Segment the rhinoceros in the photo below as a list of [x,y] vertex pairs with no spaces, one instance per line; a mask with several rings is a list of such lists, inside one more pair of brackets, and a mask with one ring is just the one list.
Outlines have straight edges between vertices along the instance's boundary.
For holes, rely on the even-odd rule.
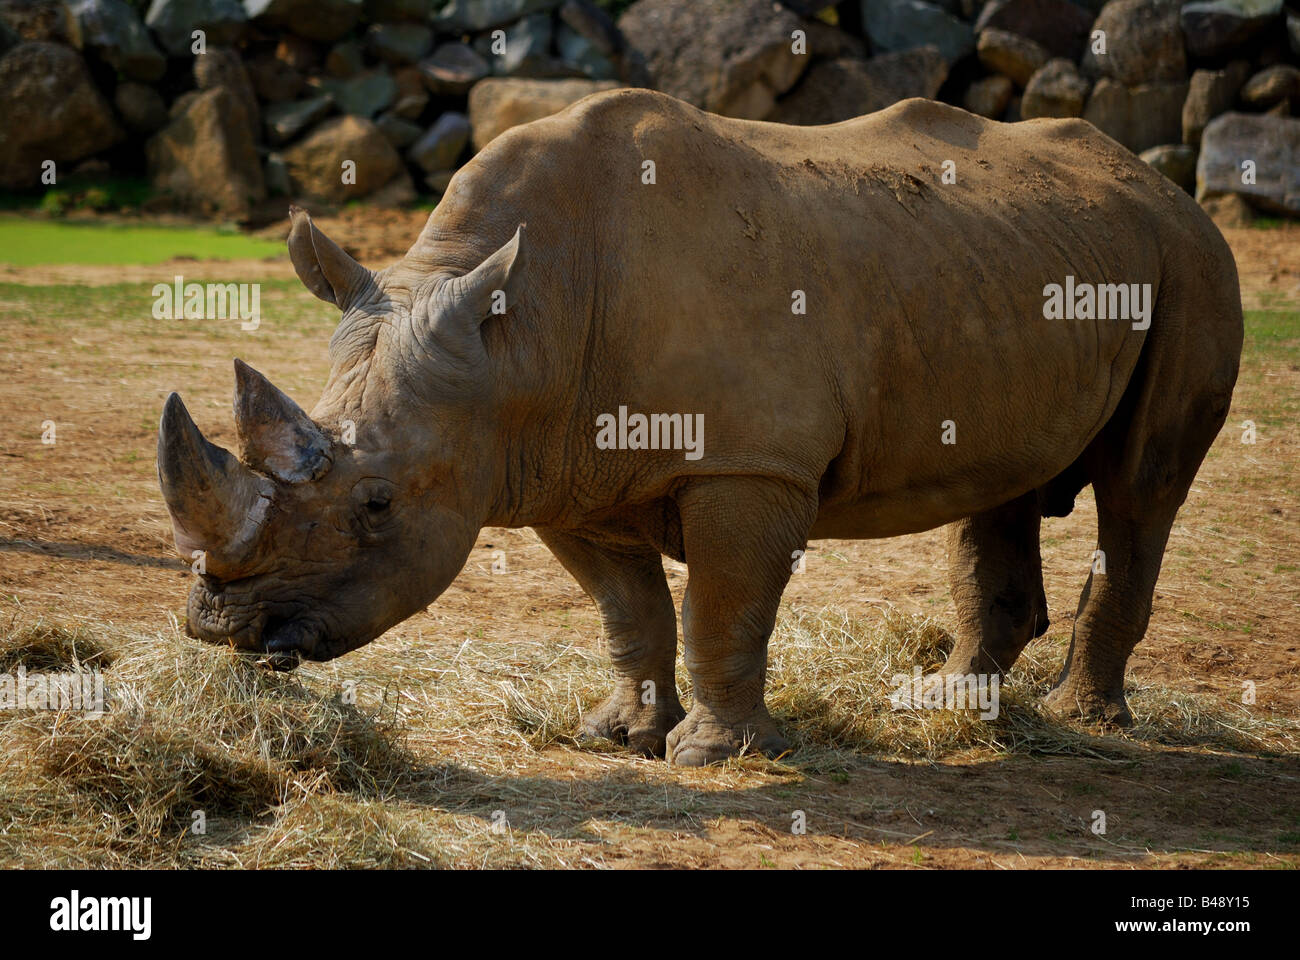
[[[716,762],[748,749],[777,755],[789,748],[764,704],[766,653],[784,587],[809,539],[894,537],[947,525],[949,580],[958,620],[947,673],[999,676],[1048,625],[1039,551],[1040,518],[1068,514],[1083,486],[1095,490],[1099,557],[1082,592],[1067,659],[1046,704],[1063,715],[1126,723],[1125,663],[1146,629],[1170,525],[1228,411],[1244,336],[1235,261],[1219,232],[1188,195],[1083,120],[994,121],[918,98],[836,126],[802,127],[720,118],[650,90],[594,94],[554,116],[506,131],[461,169],[406,256],[379,273],[360,265],[295,208],[288,252],[304,286],[340,311],[324,393],[309,415],[248,365],[234,361],[238,455],[206,442],[175,393],[164,404],[158,444],[159,478],[181,555],[204,550],[206,568],[188,594],[187,625],[192,636],[258,652],[282,665],[339,657],[430,604],[457,575],[483,526],[531,527],[597,604],[613,665],[613,692],[582,721],[582,731],[685,766]],[[690,570],[680,618],[695,702],[687,713],[675,689],[677,620],[662,564],[664,554]]]

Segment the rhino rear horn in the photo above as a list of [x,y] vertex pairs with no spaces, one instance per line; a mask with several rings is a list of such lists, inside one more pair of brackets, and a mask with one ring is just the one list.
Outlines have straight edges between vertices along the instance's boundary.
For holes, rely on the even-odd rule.
[[373,282],[373,274],[354,259],[316,227],[305,210],[296,206],[290,206],[291,228],[287,242],[292,263],[299,278],[314,295],[345,310],[355,303],[360,295]]
[[197,550],[204,552],[207,571],[221,578],[232,578],[245,568],[254,555],[273,490],[272,482],[249,469],[226,450],[207,441],[192,420],[177,392],[168,396],[160,422],[157,451],[159,484],[172,522],[176,545],[182,556],[189,560]]
[[285,482],[296,483],[319,479],[331,467],[330,441],[322,429],[290,398],[277,388],[264,376],[241,360],[235,359],[234,414],[241,458],[244,462]]

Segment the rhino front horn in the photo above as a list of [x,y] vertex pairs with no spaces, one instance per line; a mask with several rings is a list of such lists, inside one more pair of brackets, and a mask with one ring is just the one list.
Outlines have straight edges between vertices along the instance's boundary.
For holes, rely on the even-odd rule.
[[167,397],[160,423],[157,454],[160,488],[171,518],[176,545],[182,556],[188,560],[201,550],[207,572],[225,580],[238,574],[253,555],[271,499],[273,482],[251,471],[226,450],[207,441],[192,420],[178,394],[173,392]]
[[239,359],[235,359],[234,413],[241,457],[249,466],[272,475],[284,482],[295,483],[319,479],[332,465],[329,439],[321,429],[297,404],[257,371]]

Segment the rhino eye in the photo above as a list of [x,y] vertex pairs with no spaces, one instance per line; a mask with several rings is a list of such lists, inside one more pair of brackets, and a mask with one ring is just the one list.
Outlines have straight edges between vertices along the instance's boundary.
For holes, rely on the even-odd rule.
[[372,513],[381,513],[389,508],[390,500],[386,497],[381,497],[375,496],[366,501],[365,506],[368,511]]

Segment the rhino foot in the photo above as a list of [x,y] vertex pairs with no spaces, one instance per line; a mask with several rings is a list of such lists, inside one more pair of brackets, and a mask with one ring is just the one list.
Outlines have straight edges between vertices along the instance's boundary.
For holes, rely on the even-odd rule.
[[760,706],[739,722],[729,722],[698,702],[681,722],[669,734],[667,740],[668,758],[671,763],[682,766],[703,766],[724,761],[743,753],[749,755],[761,754],[774,758],[788,752],[792,746],[779,732],[764,706]]
[[666,750],[666,740],[670,731],[683,720],[685,712],[674,693],[670,698],[659,697],[654,704],[644,704],[634,688],[616,690],[610,697],[582,719],[579,734],[581,740],[607,740],[626,746],[632,751],[648,757],[664,757]]
[[1122,692],[1117,694],[1107,694],[1096,689],[1072,682],[1068,679],[1048,692],[1042,702],[1044,707],[1061,717],[1089,722],[1097,722],[1114,727],[1127,727],[1133,724],[1133,718]]

